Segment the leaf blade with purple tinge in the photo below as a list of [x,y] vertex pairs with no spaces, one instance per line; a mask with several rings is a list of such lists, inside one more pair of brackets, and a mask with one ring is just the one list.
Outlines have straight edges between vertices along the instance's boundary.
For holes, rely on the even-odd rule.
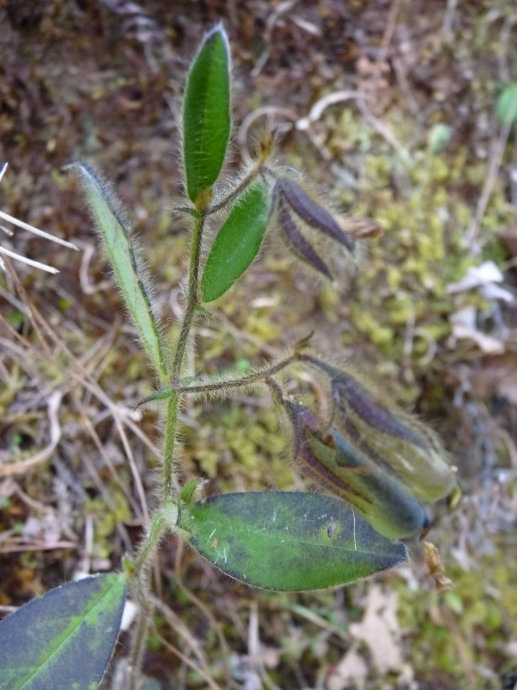
[[302,591],[335,587],[363,578],[401,563],[408,557],[405,546],[382,537],[348,505],[338,499],[314,493],[288,492],[253,492],[221,495],[181,508],[178,526],[192,546],[213,564],[229,575],[247,584],[275,591]]
[[118,635],[126,594],[125,578],[117,574],[105,574],[62,585],[31,601],[0,622],[0,690],[93,690],[101,680],[112,654]]

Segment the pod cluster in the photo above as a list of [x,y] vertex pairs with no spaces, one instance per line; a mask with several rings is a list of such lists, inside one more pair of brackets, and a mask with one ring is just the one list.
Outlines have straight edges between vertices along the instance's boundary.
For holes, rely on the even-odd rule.
[[275,396],[287,413],[294,428],[294,450],[295,460],[304,474],[324,489],[348,501],[382,535],[395,539],[407,537],[427,529],[429,522],[421,502],[431,503],[459,492],[455,472],[448,462],[447,455],[435,433],[423,424],[397,409],[385,406],[372,391],[361,383],[352,375],[309,355],[302,358],[323,370],[330,380],[333,405],[333,419],[330,428],[323,428],[317,416],[307,406],[283,397],[279,389],[274,390]]
[[287,245],[299,259],[330,280],[333,280],[332,272],[327,264],[304,234],[300,230],[297,221],[299,219],[308,226],[323,235],[343,246],[347,252],[353,255],[356,243],[354,237],[342,229],[334,217],[322,206],[309,197],[297,183],[287,177],[278,177],[273,188],[273,206],[277,209],[279,225],[283,238]]

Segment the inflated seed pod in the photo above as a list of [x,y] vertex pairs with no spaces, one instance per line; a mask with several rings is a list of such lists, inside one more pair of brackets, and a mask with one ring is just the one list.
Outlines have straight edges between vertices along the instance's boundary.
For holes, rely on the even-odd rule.
[[449,495],[457,489],[456,471],[448,464],[448,456],[438,436],[424,424],[396,408],[389,408],[380,401],[376,395],[353,376],[313,357],[307,355],[307,359],[322,369],[329,375],[335,408],[336,422],[354,445],[373,461],[381,466],[403,483],[416,499],[426,502],[434,502]]
[[351,503],[376,531],[389,538],[394,539],[408,537],[427,528],[428,524],[427,516],[418,501],[405,490],[403,486],[374,462],[352,446],[338,430],[333,427],[328,434],[321,431],[319,420],[311,410],[300,404],[290,400],[280,399],[293,424],[295,461],[305,475],[326,490]]
[[353,505],[372,526],[375,530],[387,537],[395,539],[408,537],[427,528],[429,524],[427,517],[420,503],[395,479],[350,444],[344,436],[336,429],[332,427],[328,438],[324,439],[310,432],[306,432],[306,443],[303,455],[305,463],[316,458],[333,474],[334,482],[339,479],[339,485],[335,484],[332,490]]

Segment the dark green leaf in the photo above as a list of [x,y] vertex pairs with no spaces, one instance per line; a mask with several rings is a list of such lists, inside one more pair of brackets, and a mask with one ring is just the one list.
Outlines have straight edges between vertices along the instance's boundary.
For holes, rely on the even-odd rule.
[[33,600],[8,617],[0,623],[0,690],[94,690],[102,678],[111,657],[118,635],[126,593],[124,576],[116,574],[107,574],[60,586]]
[[188,197],[195,203],[205,189],[212,186],[218,177],[224,161],[229,140],[231,123],[230,116],[230,51],[227,36],[222,26],[218,25],[206,35],[193,62],[187,78],[183,110],[183,150]]
[[228,494],[211,498],[204,502],[181,507],[178,526],[183,529],[189,542],[208,560],[229,575],[248,584],[267,589],[281,591],[301,591],[336,587],[395,566],[407,558],[406,548],[402,543],[390,541],[380,535],[349,506],[340,500],[320,494],[291,492],[259,492]]
[[238,199],[218,233],[214,242],[207,260],[201,284],[203,301],[208,302],[214,300],[226,292],[248,267],[258,254],[269,219],[269,199],[267,190],[262,183],[256,183],[245,191]]

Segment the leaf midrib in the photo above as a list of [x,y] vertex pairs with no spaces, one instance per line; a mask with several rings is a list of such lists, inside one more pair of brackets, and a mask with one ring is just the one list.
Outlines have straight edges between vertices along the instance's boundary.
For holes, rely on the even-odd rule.
[[71,638],[75,631],[84,621],[92,610],[106,597],[110,594],[114,586],[114,583],[94,601],[86,610],[80,620],[70,626],[59,636],[58,640],[53,649],[42,658],[41,662],[34,671],[30,673],[27,677],[21,680],[21,684],[17,685],[14,690],[22,690],[32,678],[36,676],[47,662],[56,654],[67,640],[67,639]]

